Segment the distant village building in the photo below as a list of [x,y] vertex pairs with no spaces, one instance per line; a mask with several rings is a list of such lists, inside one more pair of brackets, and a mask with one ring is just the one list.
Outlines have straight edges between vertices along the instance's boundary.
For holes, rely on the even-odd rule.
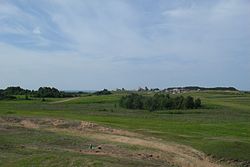
[[162,92],[173,94],[186,93],[186,92],[195,91],[199,92],[200,91],[219,91],[217,90],[224,91],[239,91],[236,88],[232,87],[217,87],[209,88],[194,86],[189,86],[185,87],[173,87],[165,89],[162,90]]
[[174,89],[172,89],[171,93],[173,94],[177,94],[182,93],[183,90],[178,88]]
[[168,89],[164,89],[163,92],[173,94],[177,94],[186,92],[186,90],[182,88],[172,88]]

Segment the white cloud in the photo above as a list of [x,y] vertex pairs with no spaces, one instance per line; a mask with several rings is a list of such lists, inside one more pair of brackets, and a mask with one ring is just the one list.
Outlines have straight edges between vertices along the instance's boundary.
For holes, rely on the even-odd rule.
[[[42,2],[33,1],[42,12],[38,14],[26,11],[26,9],[21,9],[12,4],[5,1],[7,5],[0,6],[0,23],[4,23],[0,28],[0,34],[23,34],[30,38],[20,43],[36,47],[25,48],[21,45],[14,47],[5,43],[0,46],[0,59],[6,62],[1,68],[0,75],[4,77],[4,85],[10,84],[13,79],[22,83],[28,83],[29,78],[34,78],[33,85],[39,85],[52,83],[63,88],[77,87],[94,88],[108,87],[113,88],[120,86],[133,88],[144,85],[164,87],[172,83],[184,85],[201,84],[220,85],[221,80],[226,84],[237,83],[244,88],[250,81],[245,78],[238,78],[242,71],[249,72],[249,51],[250,39],[249,2],[245,0],[222,0],[205,2],[201,1],[187,5],[180,4],[171,6],[166,4],[178,2],[168,1],[160,4],[154,9],[142,6],[138,7],[134,1],[126,1],[110,0],[106,2],[89,0],[83,1],[58,0],[52,1],[46,0]],[[55,44],[60,44],[64,47],[68,47],[71,51],[63,51]],[[46,45],[56,49],[51,53]],[[234,76],[228,76],[231,71],[236,71]],[[7,18],[15,24],[7,24]],[[13,74],[13,78],[7,75],[8,71]],[[66,38],[54,39],[58,35]],[[20,75],[26,72],[26,76]]]
[[41,35],[40,27],[37,27],[33,29],[33,34],[39,35],[40,33]]
[[126,56],[130,57],[135,55],[142,56],[142,53],[146,53],[145,46],[146,42],[143,37],[138,33],[136,29],[140,31],[136,24],[140,22],[137,17],[137,12],[133,10],[131,6],[124,1],[110,1],[103,3],[100,1],[91,2],[89,1],[78,1],[75,3],[66,4],[60,1],[58,5],[60,6],[60,10],[52,11],[50,14],[54,21],[66,35],[72,39],[75,43],[76,50],[83,54],[89,55],[90,54],[94,57],[103,57],[101,56],[109,57]]

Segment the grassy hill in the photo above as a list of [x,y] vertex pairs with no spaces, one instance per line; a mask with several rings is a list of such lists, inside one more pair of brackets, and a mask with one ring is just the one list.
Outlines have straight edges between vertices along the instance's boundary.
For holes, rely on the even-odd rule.
[[[110,95],[96,96],[98,95],[87,96],[66,100],[52,98],[48,98],[43,103],[40,99],[34,98],[30,100],[25,100],[23,96],[18,96],[17,100],[4,100],[0,101],[0,166],[38,166],[83,166],[83,164],[89,166],[171,166],[171,163],[166,163],[161,156],[163,150],[156,152],[155,148],[148,148],[143,145],[123,143],[111,140],[106,140],[89,135],[75,135],[79,132],[73,134],[63,128],[55,130],[56,127],[49,124],[43,123],[36,124],[36,121],[47,119],[52,120],[64,120],[70,122],[88,121],[97,124],[106,128],[111,128],[138,134],[144,137],[137,136],[135,141],[147,137],[154,142],[165,142],[182,145],[194,148],[204,153],[214,161],[239,166],[249,165],[250,155],[250,94],[231,91],[202,91],[200,92],[191,92],[182,94],[186,96],[190,95],[196,98],[201,98],[203,106],[202,109],[190,110],[167,110],[151,112],[142,110],[131,110],[120,108],[118,102],[120,98],[124,93],[114,92]],[[91,154],[84,152],[79,152],[79,150],[88,150],[91,143],[95,146],[104,145],[107,149],[103,152],[110,150],[109,154]],[[27,123],[34,127],[24,126],[23,120]],[[135,154],[144,156],[141,157],[131,156]],[[110,152],[120,150],[116,153],[112,154]],[[149,156],[143,154],[150,152]],[[157,155],[155,159],[150,156]],[[128,152],[125,157],[124,152]]]

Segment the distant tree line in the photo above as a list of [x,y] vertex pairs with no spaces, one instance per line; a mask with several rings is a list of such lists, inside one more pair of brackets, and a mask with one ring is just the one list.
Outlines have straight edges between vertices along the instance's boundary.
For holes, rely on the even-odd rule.
[[9,87],[4,90],[0,91],[5,95],[22,95],[29,94],[32,92],[30,90],[26,89],[24,89],[18,86],[19,87]]
[[214,87],[208,88],[204,87],[192,86],[188,86],[186,87],[177,87],[167,88],[167,90],[180,89],[186,90],[189,91],[201,90],[205,91],[208,90],[212,90],[217,91],[215,90],[220,91],[238,91],[236,88],[232,87]]
[[153,96],[144,96],[134,93],[129,95],[128,95],[121,98],[119,103],[121,107],[129,109],[143,109],[151,111],[168,109],[166,110],[177,109],[193,109],[200,108],[201,106],[201,101],[199,98],[195,99],[193,97],[189,96],[185,97],[181,96],[171,97],[167,94],[160,94],[158,93]]
[[16,87],[9,87],[5,89],[0,90],[0,99],[14,99],[15,97],[15,95],[25,95],[26,97],[29,96],[41,98],[56,98],[73,97],[77,96],[80,94],[77,92],[73,93],[69,92],[59,91],[58,89],[49,87],[41,87],[37,90],[32,90],[24,89],[18,86]]
[[174,90],[189,91],[240,91],[234,87],[204,87],[194,86],[178,87],[171,87],[166,89],[162,89],[162,90],[158,88],[151,88],[151,89],[146,86],[143,88],[144,87],[139,87],[137,91],[140,92],[149,92],[147,91],[156,92],[165,92],[169,91],[170,92]]

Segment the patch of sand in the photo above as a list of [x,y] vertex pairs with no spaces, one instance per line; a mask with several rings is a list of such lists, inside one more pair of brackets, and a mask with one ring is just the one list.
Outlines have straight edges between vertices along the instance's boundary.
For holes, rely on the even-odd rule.
[[23,120],[19,123],[26,128],[29,128],[36,129],[40,127],[38,125],[34,123],[29,120]]
[[[115,147],[106,147],[110,149],[104,149],[90,150],[73,150],[85,154],[96,154],[101,155],[103,154],[112,156],[129,157],[133,157],[141,159],[158,159],[164,161],[168,164],[183,167],[217,167],[222,166],[212,161],[203,153],[190,147],[182,145],[172,143],[168,143],[159,139],[151,137],[145,136],[141,134],[136,133],[123,130],[106,127],[94,123],[83,121],[79,122],[73,121],[68,121],[57,119],[33,119],[25,118],[19,119],[13,118],[5,118],[5,122],[14,124],[19,125],[26,128],[35,129],[41,128],[43,130],[58,132],[66,132],[72,134],[72,135],[83,136],[97,140],[104,141],[108,141],[114,143],[121,143],[125,144],[138,146],[150,149],[157,150],[153,154],[145,152],[133,153],[132,155],[120,150]],[[0,121],[1,123],[4,119],[3,117]]]

